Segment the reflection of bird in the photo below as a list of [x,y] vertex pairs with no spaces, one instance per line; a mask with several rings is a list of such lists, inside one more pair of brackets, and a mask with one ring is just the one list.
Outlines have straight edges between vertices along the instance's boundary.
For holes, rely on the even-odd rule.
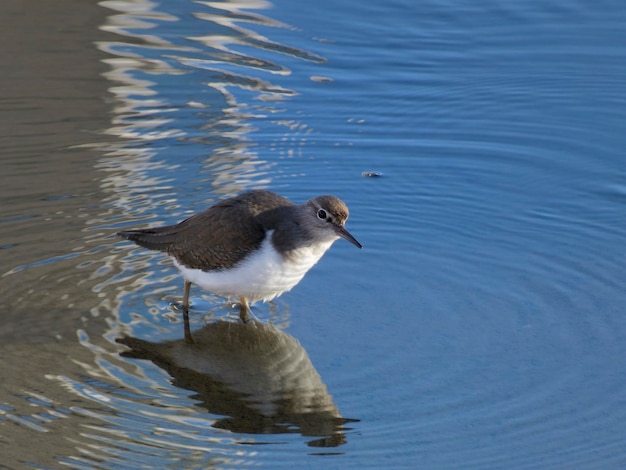
[[349,421],[342,418],[319,374],[315,369],[306,351],[296,339],[273,326],[259,322],[237,323],[221,321],[208,324],[193,334],[193,344],[183,340],[154,343],[130,337],[120,338],[116,341],[131,348],[124,356],[150,360],[168,372],[174,379],[174,385],[197,392],[194,396],[212,413],[229,417],[218,421],[214,426],[242,433],[285,433],[298,432],[306,436],[324,436],[324,438],[310,442],[311,446],[330,447],[344,443],[343,424]]
[[241,301],[240,316],[244,323],[248,318],[248,301],[270,300],[293,288],[339,237],[344,238],[360,248],[361,244],[343,227],[348,217],[348,209],[342,201],[334,196],[319,196],[297,206],[280,195],[264,190],[251,190],[223,201],[175,225],[154,228],[122,231],[118,235],[146,248],[167,252],[184,276],[183,310],[187,311],[189,304],[189,290],[192,282],[215,293],[239,297]]

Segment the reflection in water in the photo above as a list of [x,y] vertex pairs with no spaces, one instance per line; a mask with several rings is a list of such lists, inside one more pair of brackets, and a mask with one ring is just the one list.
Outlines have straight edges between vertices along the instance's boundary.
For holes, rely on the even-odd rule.
[[296,339],[273,326],[258,322],[245,323],[218,321],[209,324],[192,334],[193,343],[184,340],[168,341],[159,343],[126,336],[116,340],[132,349],[123,356],[151,360],[170,374],[176,386],[196,392],[195,398],[213,414],[227,416],[215,422],[214,427],[240,433],[271,434],[300,432],[303,436],[326,436],[307,443],[315,447],[334,447],[345,443],[343,424],[350,420],[343,419],[305,350]]

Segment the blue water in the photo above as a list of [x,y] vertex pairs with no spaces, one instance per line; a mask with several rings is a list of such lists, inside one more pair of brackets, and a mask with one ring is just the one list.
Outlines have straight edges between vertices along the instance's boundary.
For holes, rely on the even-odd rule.
[[[626,368],[625,271],[626,145],[626,11],[620,2],[382,2],[292,2],[277,0],[271,3],[103,2],[105,39],[93,44],[104,56],[110,122],[92,139],[99,156],[93,165],[100,199],[82,207],[86,223],[74,233],[67,251],[11,264],[2,279],[45,279],[44,268],[70,281],[85,313],[56,354],[68,358],[54,373],[33,369],[0,404],[0,437],[15,425],[46,441],[46,430],[69,434],[48,460],[15,456],[32,467],[107,468],[188,468],[262,466],[272,468],[623,468],[626,464]],[[259,304],[252,309],[261,321],[276,326],[266,343],[247,330],[218,333],[225,319],[237,329],[237,310],[215,295],[193,288],[192,331],[212,339],[196,351],[185,349],[180,315],[170,306],[182,296],[182,279],[162,255],[136,248],[111,236],[118,228],[174,223],[222,198],[250,188],[268,188],[299,202],[325,192],[339,195],[350,207],[349,229],[365,247],[362,251],[340,240],[296,288],[269,305]],[[56,431],[56,421],[75,423],[82,431]],[[10,253],[13,240],[5,236],[0,243]],[[31,321],[56,322],[54,315]]]

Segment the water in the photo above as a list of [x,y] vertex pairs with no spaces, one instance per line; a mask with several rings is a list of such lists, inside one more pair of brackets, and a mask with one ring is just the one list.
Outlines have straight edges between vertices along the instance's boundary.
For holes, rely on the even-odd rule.
[[[1,82],[0,284],[3,320],[0,330],[0,455],[6,468],[238,468],[246,466],[301,468],[623,468],[626,403],[624,254],[626,171],[622,156],[626,143],[623,78],[626,74],[626,13],[619,2],[333,2],[110,2],[97,5],[41,4],[2,5],[4,45]],[[252,187],[269,188],[299,202],[317,194],[336,193],[350,206],[349,230],[365,245],[362,251],[340,240],[293,291],[253,310],[263,323],[248,328],[237,323],[237,309],[208,292],[192,289],[191,327],[198,346],[186,347],[180,315],[170,306],[182,296],[182,280],[164,257],[114,238],[115,230],[177,221],[222,198]]]

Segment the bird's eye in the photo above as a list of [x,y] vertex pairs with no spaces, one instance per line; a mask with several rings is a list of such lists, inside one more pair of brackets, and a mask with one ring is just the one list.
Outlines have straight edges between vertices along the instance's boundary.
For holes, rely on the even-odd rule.
[[322,220],[323,220],[327,218],[327,212],[323,209],[319,209],[317,213],[318,218]]

